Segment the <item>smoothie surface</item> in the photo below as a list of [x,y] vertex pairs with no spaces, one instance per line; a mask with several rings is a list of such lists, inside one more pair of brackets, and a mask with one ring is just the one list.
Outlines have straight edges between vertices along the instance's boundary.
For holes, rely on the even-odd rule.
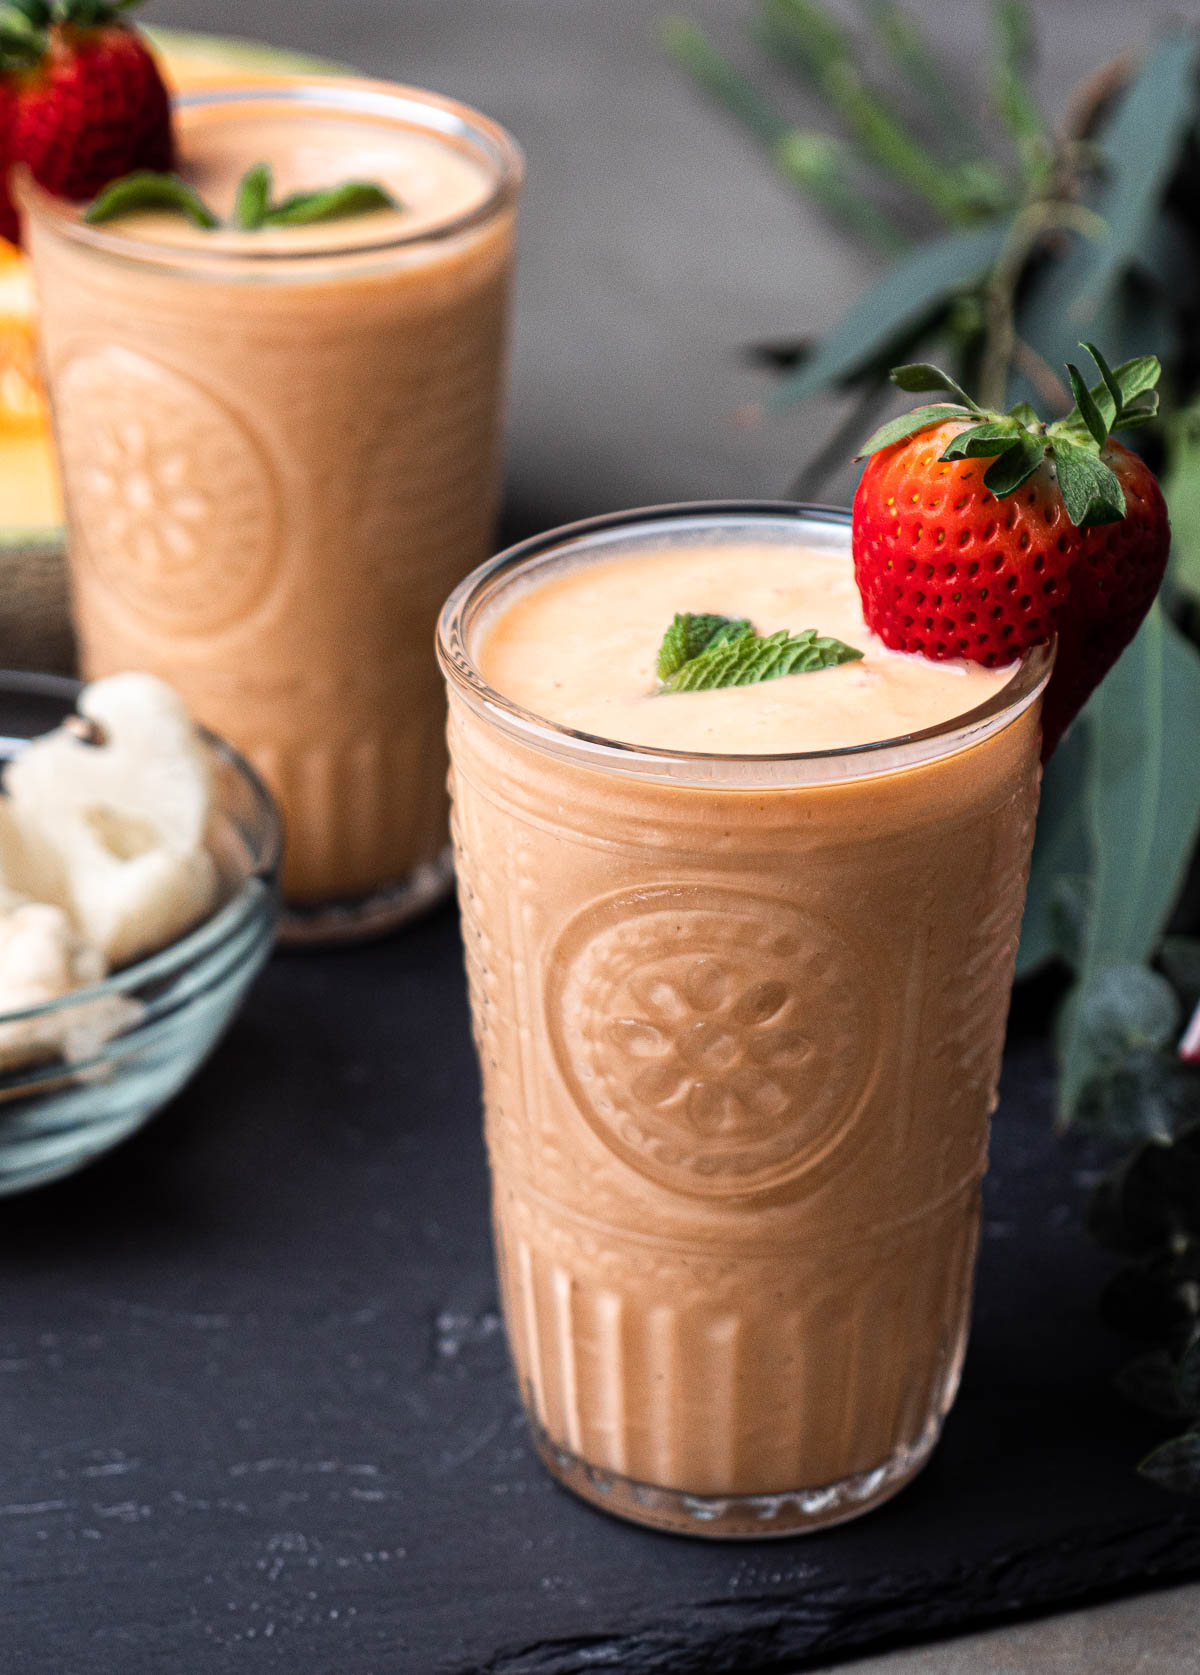
[[385,121],[305,110],[260,112],[203,108],[192,112],[185,106],[178,113],[179,171],[223,222],[232,214],[238,182],[249,168],[262,161],[272,168],[275,198],[326,188],[351,179],[375,182],[388,190],[400,206],[322,223],[242,232],[226,228],[210,231],[193,227],[181,215],[155,210],[128,214],[108,224],[108,230],[141,241],[188,248],[228,249],[248,252],[319,250],[419,236],[473,212],[485,202],[495,183],[482,162],[439,135]]
[[[502,594],[472,649],[481,675],[495,690],[534,714],[559,725],[617,742],[685,752],[744,755],[823,751],[896,738],[942,724],[987,702],[1013,678],[1017,664],[994,670],[964,661],[936,661],[887,649],[866,627],[848,553],[812,550],[799,542],[740,538],[714,543],[670,543],[633,554],[565,563]],[[655,667],[659,645],[676,612],[710,612],[749,620],[760,634],[814,628],[863,652],[863,660],[741,687],[673,694],[657,693]]]

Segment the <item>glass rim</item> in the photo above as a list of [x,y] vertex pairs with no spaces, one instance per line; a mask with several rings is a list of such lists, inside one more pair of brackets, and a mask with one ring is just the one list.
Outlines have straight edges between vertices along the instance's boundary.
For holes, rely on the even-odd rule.
[[794,770],[802,784],[865,778],[949,756],[1010,725],[1038,699],[1051,676],[1056,646],[1055,640],[1031,648],[1016,663],[1010,680],[987,701],[929,728],[865,743],[815,751],[768,753],[693,752],[627,743],[574,729],[536,714],[488,685],[470,653],[469,636],[487,602],[522,568],[563,549],[583,550],[594,538],[613,532],[674,523],[718,524],[761,519],[850,529],[850,510],[817,503],[736,499],[674,503],[603,514],[555,528],[511,545],[472,571],[452,592],[439,615],[436,652],[450,690],[511,735],[547,752],[565,755],[590,766],[638,778],[748,788],[788,783],[788,769]]
[[466,142],[489,163],[494,176],[490,190],[480,203],[443,221],[376,240],[359,239],[312,248],[207,248],[202,245],[166,245],[120,235],[104,225],[90,226],[79,217],[78,206],[56,198],[42,189],[22,166],[13,172],[18,203],[64,238],[109,257],[138,266],[211,272],[288,270],[349,258],[380,258],[446,240],[487,224],[517,198],[524,178],[524,153],[502,124],[457,100],[399,83],[356,76],[310,76],[282,83],[269,82],[200,89],[175,95],[172,102],[181,109],[230,108],[261,103],[308,106],[319,110],[395,118],[410,127]]

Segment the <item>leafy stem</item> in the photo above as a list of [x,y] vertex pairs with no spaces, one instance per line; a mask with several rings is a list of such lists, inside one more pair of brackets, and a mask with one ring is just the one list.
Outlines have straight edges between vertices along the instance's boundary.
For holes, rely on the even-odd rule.
[[1004,406],[1010,373],[1017,352],[1016,299],[1019,284],[1031,258],[1049,236],[1056,232],[1073,230],[1093,239],[1103,238],[1106,228],[1104,221],[1086,206],[1054,199],[1040,199],[1027,205],[1015,215],[1001,252],[990,272],[984,291],[988,338],[979,376],[984,406],[997,407]]

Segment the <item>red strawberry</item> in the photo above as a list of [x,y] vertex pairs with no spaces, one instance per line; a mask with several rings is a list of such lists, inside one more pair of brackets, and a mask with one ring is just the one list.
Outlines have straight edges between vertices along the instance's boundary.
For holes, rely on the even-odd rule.
[[1136,632],[1162,581],[1171,541],[1165,501],[1150,468],[1109,434],[1154,417],[1159,362],[1147,356],[1110,371],[1099,352],[1089,346],[1102,380],[1090,391],[1073,365],[1068,368],[1078,405],[1067,418],[1046,426],[1025,403],[1006,414],[984,411],[935,367],[900,367],[892,376],[902,389],[949,391],[955,401],[915,410],[883,427],[863,451],[870,456],[854,499],[853,561],[867,625],[889,646],[937,659],[964,658],[991,666],[1006,664],[1030,647],[1058,634],[1058,653],[1043,707],[1043,756],[1048,757],[1075,715]]
[[[142,36],[119,20],[118,13],[137,0],[9,0],[0,10],[0,152],[5,172],[23,162],[40,184],[53,194],[76,201],[89,200],[115,179],[137,169],[170,170],[174,154],[169,95],[154,58]],[[0,183],[0,234],[16,243],[20,227],[5,183]]]

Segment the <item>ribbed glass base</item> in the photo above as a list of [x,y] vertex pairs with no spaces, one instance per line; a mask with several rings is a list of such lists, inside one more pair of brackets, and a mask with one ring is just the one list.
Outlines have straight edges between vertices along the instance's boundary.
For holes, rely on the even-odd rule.
[[431,909],[449,894],[455,881],[452,851],[448,844],[435,860],[418,867],[406,880],[359,900],[303,905],[285,903],[278,941],[285,946],[317,946],[366,940],[388,933]]
[[931,1455],[941,1430],[940,1419],[935,1419],[915,1446],[903,1448],[875,1468],[825,1486],[751,1495],[703,1496],[643,1483],[595,1467],[555,1444],[535,1421],[532,1425],[534,1445],[547,1469],[564,1487],[613,1516],[672,1533],[715,1539],[760,1539],[784,1537],[822,1529],[857,1518],[894,1496],[916,1476]]

